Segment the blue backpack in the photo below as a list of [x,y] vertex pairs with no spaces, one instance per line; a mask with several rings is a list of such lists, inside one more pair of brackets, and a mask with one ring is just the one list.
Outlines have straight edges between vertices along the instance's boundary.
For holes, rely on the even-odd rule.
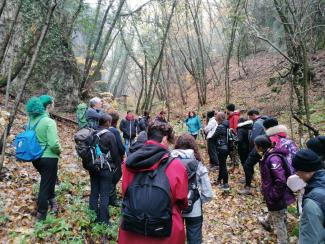
[[14,144],[16,149],[16,159],[20,161],[30,162],[39,159],[42,155],[45,149],[46,148],[43,149],[38,141],[37,136],[35,130],[40,121],[45,117],[41,117],[31,129],[30,122],[29,122],[28,126],[25,131],[22,132],[16,136]]

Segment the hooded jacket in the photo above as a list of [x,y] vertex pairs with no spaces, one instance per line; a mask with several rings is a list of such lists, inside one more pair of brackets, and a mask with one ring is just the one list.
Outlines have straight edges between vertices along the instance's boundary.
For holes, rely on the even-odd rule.
[[[325,202],[325,170],[320,170],[315,172],[313,176],[307,183],[305,190],[305,194],[303,200],[303,210],[302,215],[300,220],[299,237],[299,243],[303,244],[312,243],[325,243],[325,229],[324,227],[325,217],[323,212],[318,202],[322,202]],[[317,203],[314,199],[318,199]]]
[[129,117],[127,115],[121,122],[119,127],[123,134],[123,138],[128,139],[134,139],[136,136],[137,132],[137,128],[138,124],[137,125],[137,120],[135,120],[133,116]]
[[[202,203],[205,203],[209,201],[213,198],[213,193],[209,177],[207,168],[201,163],[203,162],[199,162],[198,167],[196,172],[197,184],[199,189],[200,197],[194,204],[193,208],[191,212],[187,214],[183,214],[183,217],[197,217],[202,216]],[[183,149],[176,149],[171,152],[171,156],[173,157],[177,157],[181,159],[195,159],[194,151],[191,149],[181,150]]]
[[[187,208],[188,179],[185,167],[182,164],[178,159],[174,159],[165,170],[170,185],[172,198],[172,232],[170,236],[165,238],[158,238],[148,237],[134,233],[125,231],[120,228],[119,231],[119,244],[125,244],[169,244],[173,243],[178,244],[185,243],[185,234],[183,220],[181,214],[181,210]],[[154,141],[150,140],[145,143],[145,145],[128,157],[122,169],[123,173],[122,188],[122,195],[124,196],[129,185],[132,181],[135,174],[139,172],[150,171],[155,170],[163,159],[167,157],[169,153],[167,148],[161,144]]]
[[235,111],[231,113],[228,117],[229,123],[229,127],[233,129],[236,132],[237,131],[238,123],[240,117],[240,113],[239,111]]
[[207,137],[205,138],[209,139],[213,137],[211,136],[213,136],[218,125],[216,120],[215,117],[211,117],[213,118],[210,118],[207,125],[204,129],[204,130],[207,135]]
[[291,173],[289,168],[283,158],[285,158],[289,151],[281,148],[274,148],[268,150],[264,155],[260,162],[260,166],[261,178],[262,183],[261,190],[267,205],[269,211],[276,211],[284,209],[295,201],[295,198],[291,190],[286,186],[287,179]]
[[201,125],[201,121],[199,116],[197,115],[196,115],[192,117],[188,117],[185,121],[187,128],[188,128],[188,132],[193,135],[198,134],[198,133],[202,126]]
[[104,112],[101,110],[97,110],[93,108],[90,107],[86,112],[86,117],[88,124],[88,126],[94,129],[97,129],[99,124],[99,120]]

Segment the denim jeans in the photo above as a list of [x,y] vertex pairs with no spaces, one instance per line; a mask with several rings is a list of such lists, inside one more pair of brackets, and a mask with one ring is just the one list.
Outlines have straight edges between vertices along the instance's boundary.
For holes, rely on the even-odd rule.
[[51,199],[55,198],[55,185],[57,180],[58,164],[58,159],[56,158],[41,158],[37,160],[32,162],[34,167],[35,167],[40,174],[41,176],[40,186],[38,196],[37,206],[38,210],[37,211],[42,214],[46,214],[48,210],[48,200]]
[[125,144],[124,142],[125,152],[128,152],[128,148],[133,144],[134,140],[134,138],[130,139],[128,138],[124,138]]
[[200,217],[186,217],[184,218],[185,220],[186,229],[187,241],[188,244],[201,244],[202,242],[202,232],[203,216],[198,216]]
[[108,211],[109,203],[109,199],[110,193],[112,189],[112,175],[113,173],[108,170],[102,170],[98,172],[93,171],[89,171],[90,176],[91,190],[89,201],[89,207],[90,209],[95,211],[97,216],[97,221],[102,223],[109,224],[109,209]]

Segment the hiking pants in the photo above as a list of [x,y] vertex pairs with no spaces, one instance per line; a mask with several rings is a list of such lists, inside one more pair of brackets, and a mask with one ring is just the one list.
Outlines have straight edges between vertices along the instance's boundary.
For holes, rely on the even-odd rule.
[[288,242],[287,225],[287,221],[286,216],[287,210],[285,209],[281,209],[283,210],[275,211],[269,211],[268,216],[268,220],[269,222],[273,227],[277,236],[277,243],[280,244],[286,244],[290,242]]
[[245,186],[251,187],[251,183],[254,173],[254,166],[258,163],[261,158],[261,157],[257,152],[255,148],[249,153],[249,154],[244,166],[245,178]]
[[46,214],[48,210],[48,200],[51,199],[55,198],[55,186],[57,178],[58,166],[58,158],[40,158],[40,159],[33,161],[33,165],[37,170],[40,173],[41,177],[40,185],[39,189],[37,205],[37,211],[42,214]]
[[210,164],[211,166],[215,166],[219,165],[219,162],[217,152],[217,141],[214,139],[211,138],[207,140],[208,152],[210,160]]
[[95,171],[89,171],[90,177],[91,191],[89,201],[89,207],[90,209],[95,211],[97,216],[97,221],[102,223],[109,224],[109,209],[108,211],[109,203],[109,199],[110,193],[112,189],[112,180],[113,172],[111,172],[107,169],[105,170],[100,170],[99,172]]
[[134,138],[130,139],[128,138],[124,138],[124,143],[125,141],[124,145],[126,154],[127,153],[129,148],[133,143],[134,142]]
[[233,145],[235,146],[231,149],[233,150],[230,150],[229,155],[231,159],[232,166],[234,167],[239,165],[239,160],[238,149],[238,145]]
[[114,171],[112,178],[112,188],[110,194],[110,204],[112,204],[116,203],[117,199],[117,193],[116,186],[120,179],[121,179],[122,175],[122,173],[121,164],[119,165],[117,165],[115,170]]
[[225,149],[217,149],[217,151],[219,162],[219,173],[218,180],[216,181],[220,182],[223,181],[223,184],[228,184],[228,174],[226,162],[227,158],[229,154],[229,151]]
[[200,217],[187,217],[183,218],[185,219],[186,230],[187,242],[189,244],[201,244],[202,242],[202,232],[203,216],[198,216]]

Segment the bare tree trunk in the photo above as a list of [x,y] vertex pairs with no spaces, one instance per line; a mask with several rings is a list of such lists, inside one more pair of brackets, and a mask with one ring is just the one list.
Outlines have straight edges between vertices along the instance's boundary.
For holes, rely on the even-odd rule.
[[6,4],[6,0],[3,0],[0,6],[0,18],[2,14]]

